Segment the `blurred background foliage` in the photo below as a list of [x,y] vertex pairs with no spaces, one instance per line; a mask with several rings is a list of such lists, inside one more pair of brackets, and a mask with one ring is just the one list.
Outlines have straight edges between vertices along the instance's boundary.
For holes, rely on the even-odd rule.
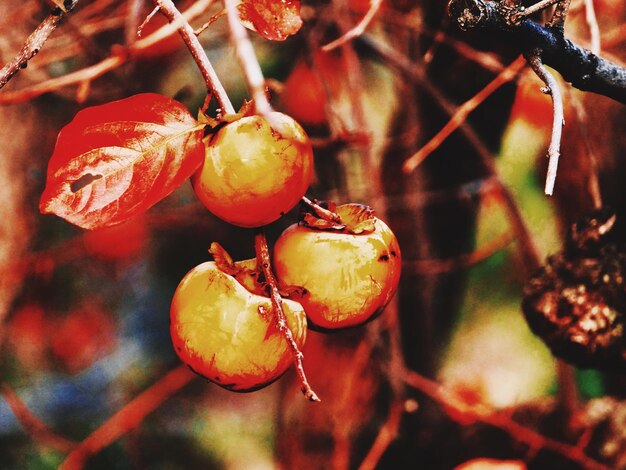
[[[371,46],[387,45],[425,72],[425,79],[457,107],[495,77],[493,64],[513,62],[515,51],[476,33],[462,35],[447,24],[443,2],[385,1],[365,37],[329,54],[318,49],[360,18],[370,5],[364,0],[302,3],[303,30],[284,42],[268,42],[253,34],[255,49],[271,85],[274,105],[302,121],[315,143],[317,178],[310,190],[311,197],[371,204],[398,234],[405,259],[403,279],[395,302],[381,318],[362,328],[327,336],[311,332],[304,353],[309,380],[324,401],[316,406],[303,401],[293,372],[262,391],[237,395],[195,378],[124,435],[89,459],[85,468],[322,469],[358,468],[398,399],[403,409],[398,436],[378,463],[378,468],[451,468],[474,456],[526,460],[529,468],[544,468],[542,461],[510,441],[477,431],[449,431],[451,420],[423,394],[405,390],[393,350],[397,347],[409,368],[433,378],[467,398],[510,410],[561,395],[556,360],[527,327],[519,306],[527,271],[506,211],[485,162],[460,130],[454,133],[410,175],[403,174],[401,165],[450,119],[428,88]],[[86,233],[55,217],[39,215],[38,202],[57,133],[79,109],[148,90],[180,99],[194,113],[203,104],[204,88],[194,63],[178,37],[174,35],[128,63],[82,86],[57,88],[51,93],[0,107],[0,214],[3,219],[0,248],[0,457],[1,469],[45,469],[59,467],[74,444],[98,429],[108,418],[179,364],[169,340],[169,302],[179,281],[190,268],[209,259],[208,245],[217,240],[237,259],[253,257],[253,234],[215,219],[196,200],[190,185],[185,185],[145,214],[115,228]],[[568,90],[568,114],[562,163],[554,201],[543,196],[543,157],[548,143],[551,114],[549,99],[538,91],[540,83],[525,70],[484,102],[468,119],[493,157],[498,176],[511,191],[542,259],[561,248],[564,228],[591,206],[584,183],[590,147],[599,159],[602,188],[607,200],[620,212],[623,200],[624,111],[607,99]],[[114,44],[127,44],[129,33],[153,8],[148,1],[97,0],[81,4],[35,59],[0,94],[14,92],[54,77],[63,76],[108,57]],[[50,8],[49,2],[30,0],[18,4],[1,0],[0,60],[8,61]],[[218,19],[200,37],[236,108],[247,96],[228,41],[225,19]],[[608,55],[624,57],[623,2],[616,0],[593,1]],[[575,388],[581,400],[624,394],[614,378],[592,370],[574,370]],[[574,0],[565,32],[585,45],[589,37],[583,2]],[[21,401],[46,428],[34,432],[21,424],[14,406]],[[267,228],[271,240],[296,219],[295,210]],[[482,249],[494,252],[466,263],[453,262]],[[222,7],[215,5],[192,23],[197,27]],[[164,23],[158,14],[145,28],[144,36]],[[570,108],[586,109],[588,120],[579,123]],[[400,328],[400,344],[394,344],[393,332]],[[178,1],[181,11],[195,2]]]

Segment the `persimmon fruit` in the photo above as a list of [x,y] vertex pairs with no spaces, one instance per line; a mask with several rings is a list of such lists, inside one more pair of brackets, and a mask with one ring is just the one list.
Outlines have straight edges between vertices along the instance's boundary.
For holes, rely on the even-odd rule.
[[396,237],[386,224],[378,218],[373,218],[373,231],[355,234],[331,229],[321,230],[297,224],[288,227],[279,237],[274,248],[273,262],[277,277],[282,286],[298,286],[304,289],[304,294],[297,300],[304,306],[311,329],[330,330],[356,326],[376,317],[390,301],[398,286],[401,269],[401,253]]
[[[249,291],[232,276],[220,270],[215,262],[204,262],[187,273],[175,291],[171,306],[171,325],[170,330],[174,348],[180,359],[198,374],[227,389],[240,392],[257,390],[273,382],[285,372],[292,362],[292,354],[286,339],[277,327],[270,298]],[[303,308],[298,302],[284,299],[283,307],[288,326],[291,330],[296,344],[300,347],[305,343],[307,323]]]
[[272,112],[268,119],[258,115],[247,116],[225,125],[205,139],[206,153],[203,165],[192,177],[192,184],[197,196],[210,212],[229,223],[243,227],[259,227],[275,221],[295,206],[307,190],[313,175],[313,155],[310,140],[300,125],[292,118],[282,113]]

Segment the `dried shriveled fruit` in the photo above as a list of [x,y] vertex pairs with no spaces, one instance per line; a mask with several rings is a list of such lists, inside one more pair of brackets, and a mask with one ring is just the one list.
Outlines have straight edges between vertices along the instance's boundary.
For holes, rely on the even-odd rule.
[[555,355],[582,367],[591,367],[601,369],[626,370],[626,341],[624,337],[624,315],[626,311],[626,289],[624,281],[624,272],[626,268],[626,252],[612,240],[612,229],[615,222],[615,215],[605,210],[595,212],[571,227],[565,250],[549,257],[545,265],[526,284],[522,306],[525,316],[532,330],[545,341]]

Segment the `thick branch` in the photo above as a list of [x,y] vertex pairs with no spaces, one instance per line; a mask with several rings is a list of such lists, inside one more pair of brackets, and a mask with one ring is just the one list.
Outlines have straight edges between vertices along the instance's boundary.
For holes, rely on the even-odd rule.
[[516,22],[515,15],[508,15],[499,8],[497,2],[478,0],[450,0],[448,7],[450,16],[464,30],[480,27],[496,31],[518,49],[520,53],[528,53],[535,49],[540,49],[543,63],[558,71],[564,79],[578,89],[604,95],[622,103],[626,104],[626,68],[602,58],[592,52],[577,45],[564,37],[559,27],[545,27],[526,19]]
[[22,69],[26,68],[29,60],[38,53],[50,35],[56,28],[64,17],[73,9],[79,0],[73,0],[64,2],[65,10],[55,7],[50,13],[27,39],[22,48],[13,60],[5,65],[0,71],[0,90],[14,76]]

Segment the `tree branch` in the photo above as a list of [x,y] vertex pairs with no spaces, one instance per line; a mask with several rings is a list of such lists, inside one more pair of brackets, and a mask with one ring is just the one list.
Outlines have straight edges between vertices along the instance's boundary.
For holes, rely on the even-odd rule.
[[57,7],[53,8],[50,13],[27,39],[22,48],[12,61],[6,64],[0,71],[0,89],[4,87],[8,81],[22,69],[26,68],[29,60],[38,53],[50,35],[56,28],[64,17],[76,6],[78,0],[64,1],[64,9]]
[[77,470],[82,469],[89,458],[110,445],[124,435],[141,424],[145,417],[157,409],[165,401],[197,377],[186,366],[180,365],[170,371],[124,406],[75,447],[58,469],[63,470]]
[[546,85],[545,92],[551,95],[553,106],[553,120],[550,144],[548,150],[549,161],[546,181],[545,186],[545,195],[552,195],[554,188],[560,154],[560,147],[564,118],[563,101],[558,83],[552,75],[543,65],[541,57],[541,51],[536,51],[526,56],[527,61],[533,70]]
[[520,53],[527,53],[540,48],[542,61],[560,73],[565,80],[578,89],[597,93],[611,98],[626,105],[626,68],[598,56],[592,52],[577,45],[563,36],[562,29],[558,25],[554,27],[545,27],[526,19],[516,19],[517,14],[500,8],[497,2],[489,0],[449,0],[448,9],[450,17],[464,30],[482,27],[496,32],[518,49]]
[[208,58],[202,46],[194,33],[193,29],[179,11],[171,0],[152,0],[155,4],[168,19],[172,23],[179,24],[178,29],[179,33],[186,44],[200,71],[205,81],[206,86],[209,93],[214,95],[222,111],[229,114],[234,114],[235,111],[230,100]]
[[260,231],[255,235],[255,250],[258,262],[261,268],[267,282],[268,294],[271,300],[274,312],[277,327],[284,336],[291,351],[293,356],[296,369],[301,385],[301,391],[310,402],[317,402],[321,401],[313,390],[309,384],[305,374],[302,361],[303,355],[298,346],[288,325],[282,305],[282,300],[277,285],[277,281],[273,273],[270,263],[270,256],[266,238],[264,232]]

